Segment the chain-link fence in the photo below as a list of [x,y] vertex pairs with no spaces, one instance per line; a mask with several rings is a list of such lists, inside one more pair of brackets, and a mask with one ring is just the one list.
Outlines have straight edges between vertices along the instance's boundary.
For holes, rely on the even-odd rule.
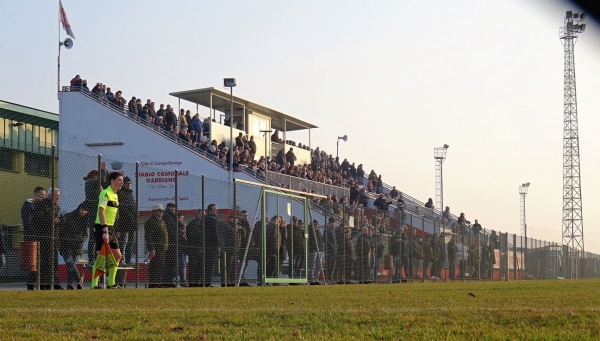
[[[50,160],[59,158],[61,162],[49,162],[45,176],[29,177],[27,182],[9,182],[4,191],[14,194],[15,202],[5,205],[11,211],[3,216],[2,237],[5,263],[0,272],[0,283],[7,288],[47,289],[121,286],[147,288],[188,286],[193,287],[299,284],[394,283],[421,281],[494,280],[572,278],[598,277],[600,273],[599,255],[569,249],[564,245],[491,230],[479,229],[474,225],[451,223],[426,214],[402,209],[380,210],[365,207],[328,193],[323,195],[287,189],[239,180],[232,182],[193,175],[172,164],[130,162],[55,150]],[[118,205],[109,197],[106,202],[99,197],[102,190],[117,189]],[[109,252],[102,251],[104,222],[108,232],[116,241],[109,240]],[[108,215],[113,208],[119,213],[111,220]],[[99,206],[103,208],[106,220],[99,218]],[[115,178],[109,175],[116,171],[122,176]]]

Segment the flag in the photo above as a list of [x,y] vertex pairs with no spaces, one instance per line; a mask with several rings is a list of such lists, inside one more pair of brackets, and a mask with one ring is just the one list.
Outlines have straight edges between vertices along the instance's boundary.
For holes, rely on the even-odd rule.
[[63,29],[66,31],[67,35],[75,39],[75,37],[70,24],[68,20],[67,15],[63,6],[61,0],[59,0],[59,21],[62,25]]
[[103,243],[103,244],[99,254],[96,259],[94,264],[96,268],[96,271],[93,277],[97,277],[102,275],[107,272],[109,268],[118,266],[116,260],[108,243],[107,242]]

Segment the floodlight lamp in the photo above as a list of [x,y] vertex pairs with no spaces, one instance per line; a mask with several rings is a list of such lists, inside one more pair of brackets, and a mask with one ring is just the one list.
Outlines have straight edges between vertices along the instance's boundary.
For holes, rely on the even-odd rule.
[[524,185],[527,187],[531,186],[530,185],[530,183],[529,182]]
[[446,149],[450,148],[449,147],[449,145],[448,144],[444,144],[443,148]]
[[225,78],[224,81],[224,87],[226,87],[231,88],[236,86],[236,82],[235,78]]
[[566,18],[572,18],[573,14],[573,12],[571,11],[566,11]]
[[580,28],[581,32],[584,32],[586,27],[586,24],[580,24]]
[[580,15],[580,20],[583,21],[586,19],[586,15],[587,14],[583,13],[581,14]]
[[347,135],[342,136],[344,137],[338,137],[338,139],[340,139],[344,141],[345,143],[348,139]]

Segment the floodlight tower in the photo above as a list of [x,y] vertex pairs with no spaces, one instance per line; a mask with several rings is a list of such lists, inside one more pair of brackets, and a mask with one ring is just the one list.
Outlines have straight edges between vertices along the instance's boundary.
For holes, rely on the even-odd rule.
[[576,89],[574,47],[579,34],[585,31],[585,14],[574,13],[567,10],[564,20],[564,26],[559,28],[559,35],[564,48],[564,119],[563,142],[563,220],[562,239],[569,249],[578,252],[584,252],[584,243],[581,186],[580,171],[580,160]]
[[444,211],[443,192],[443,162],[445,161],[447,150],[450,146],[448,144],[444,144],[443,147],[438,147],[434,148],[435,170],[436,194],[436,201],[437,209],[443,212]]

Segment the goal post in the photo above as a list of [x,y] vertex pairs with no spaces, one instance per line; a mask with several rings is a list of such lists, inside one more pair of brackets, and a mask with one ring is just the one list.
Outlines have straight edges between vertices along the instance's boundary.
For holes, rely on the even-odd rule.
[[[323,220],[323,214],[311,209],[311,201],[325,198],[325,196],[242,180],[236,178],[235,183],[237,201],[249,204],[256,209],[250,222],[251,229],[246,248],[244,263],[253,248],[258,255],[254,257],[257,263],[257,281],[261,284],[307,284],[309,271],[322,271],[321,252],[318,252],[318,269],[309,269],[310,264],[314,266],[315,262],[309,262],[308,256],[309,250],[309,238],[314,238],[315,230],[310,228],[312,220]],[[308,235],[312,230],[313,236]]]

